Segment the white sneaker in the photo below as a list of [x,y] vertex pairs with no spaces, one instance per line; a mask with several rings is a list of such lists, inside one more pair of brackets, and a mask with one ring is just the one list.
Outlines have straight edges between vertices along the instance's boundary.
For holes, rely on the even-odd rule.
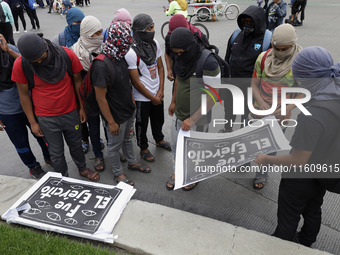
[[20,33],[20,31],[14,30],[13,33]]
[[25,33],[27,33],[27,30],[24,30]]

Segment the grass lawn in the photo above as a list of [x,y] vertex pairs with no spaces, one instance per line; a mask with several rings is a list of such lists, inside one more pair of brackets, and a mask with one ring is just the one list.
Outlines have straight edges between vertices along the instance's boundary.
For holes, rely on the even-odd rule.
[[87,254],[92,255],[116,254],[114,251],[107,247],[98,246],[88,243],[90,242],[83,243],[71,240],[64,236],[48,232],[43,233],[39,233],[30,229],[19,227],[15,227],[4,224],[0,224],[0,255],[22,255],[29,254],[36,255],[40,254],[47,255],[53,254],[62,255],[72,255],[76,254],[83,255]]

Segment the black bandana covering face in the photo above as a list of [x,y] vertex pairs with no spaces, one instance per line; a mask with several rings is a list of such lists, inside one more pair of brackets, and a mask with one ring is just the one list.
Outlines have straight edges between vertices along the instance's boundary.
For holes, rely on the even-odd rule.
[[146,32],[147,29],[151,27],[154,23],[152,19],[149,15],[145,14],[139,14],[134,18],[132,27],[133,31],[133,43],[132,47],[135,52],[143,61],[147,65],[153,65],[156,60],[157,50],[157,46],[154,40],[154,36],[155,32]]
[[129,25],[127,23],[123,22],[112,22],[109,28],[108,35],[107,39],[103,47],[103,53],[113,60],[119,61],[124,58],[125,54],[126,55],[130,48],[132,38],[131,33],[131,29]]
[[176,57],[175,66],[175,71],[178,77],[185,80],[189,78],[195,73],[196,69],[196,64],[203,50],[203,47],[199,45],[193,34],[189,29],[183,28],[176,28],[172,33],[170,39],[170,44],[172,49],[182,49],[186,51]]

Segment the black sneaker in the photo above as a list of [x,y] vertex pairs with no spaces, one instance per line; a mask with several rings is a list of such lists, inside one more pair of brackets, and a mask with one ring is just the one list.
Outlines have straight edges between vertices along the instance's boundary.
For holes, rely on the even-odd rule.
[[34,167],[29,169],[29,171],[30,175],[37,179],[39,179],[45,175],[47,173],[43,171],[39,163],[36,163],[38,164]]

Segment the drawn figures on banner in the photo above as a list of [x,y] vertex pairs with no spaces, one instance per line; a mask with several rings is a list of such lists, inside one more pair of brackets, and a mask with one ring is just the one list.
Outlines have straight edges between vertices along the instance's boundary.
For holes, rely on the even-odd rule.
[[[82,186],[70,186],[72,189],[65,190],[58,185],[57,187],[49,186],[44,186],[41,190],[40,199],[49,198],[53,196],[59,198],[63,200],[57,202],[54,206],[56,209],[60,209],[69,212],[65,215],[68,217],[73,217],[81,207],[81,204],[87,204],[87,203],[93,195],[92,191],[87,189],[81,190],[80,187]],[[109,203],[111,199],[110,197],[106,197],[99,195],[95,196],[97,202],[94,206],[95,209],[105,209]],[[108,193],[101,189],[96,191],[103,194]]]
[[197,166],[203,163],[209,159],[216,159],[218,160],[216,165],[222,166],[231,164],[240,163],[246,160],[246,154],[249,150],[249,146],[256,146],[256,151],[261,151],[272,146],[271,141],[267,138],[261,138],[261,139],[250,141],[245,142],[241,142],[237,141],[232,143],[226,142],[221,142],[214,145],[214,150],[197,150],[197,147],[195,148],[196,150],[188,150],[187,157]]

